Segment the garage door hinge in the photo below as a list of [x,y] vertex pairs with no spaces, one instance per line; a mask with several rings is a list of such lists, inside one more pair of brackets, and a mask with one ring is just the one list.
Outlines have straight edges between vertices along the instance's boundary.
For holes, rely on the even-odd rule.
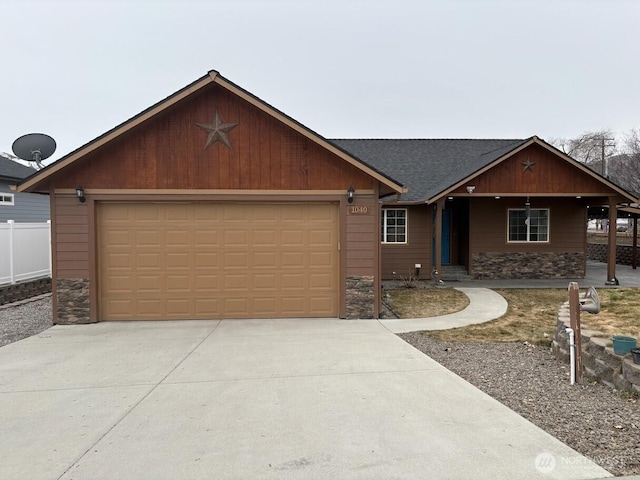
[[341,248],[340,247],[340,242],[338,242],[337,247],[337,248],[339,252]]

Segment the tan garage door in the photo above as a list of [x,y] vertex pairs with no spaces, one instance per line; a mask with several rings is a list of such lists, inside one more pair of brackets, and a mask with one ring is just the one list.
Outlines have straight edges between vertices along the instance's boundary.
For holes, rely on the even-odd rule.
[[105,320],[313,317],[337,317],[339,292],[338,259],[338,204],[301,203],[297,204],[193,203],[100,203],[98,207],[98,239],[99,318]]

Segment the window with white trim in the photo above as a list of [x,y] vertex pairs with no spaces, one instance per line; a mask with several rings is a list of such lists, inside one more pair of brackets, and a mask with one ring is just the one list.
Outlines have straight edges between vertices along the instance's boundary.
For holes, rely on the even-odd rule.
[[527,219],[527,209],[508,209],[508,242],[549,242],[549,209],[534,209],[532,208],[528,210],[529,215]]
[[15,194],[11,193],[0,192],[0,205],[14,205],[14,195]]
[[407,243],[407,209],[402,209],[387,208],[382,209],[381,220],[381,243]]

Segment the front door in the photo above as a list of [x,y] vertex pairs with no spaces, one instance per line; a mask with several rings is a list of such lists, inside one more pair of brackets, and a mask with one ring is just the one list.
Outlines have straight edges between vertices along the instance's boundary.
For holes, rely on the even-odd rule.
[[[441,241],[441,264],[446,265],[451,264],[451,210],[443,210]],[[435,265],[435,238],[432,238],[432,261]],[[435,222],[435,214],[434,216],[434,224]]]
[[442,244],[441,261],[442,264],[450,264],[451,262],[451,210],[443,210],[442,229],[442,235],[441,240]]

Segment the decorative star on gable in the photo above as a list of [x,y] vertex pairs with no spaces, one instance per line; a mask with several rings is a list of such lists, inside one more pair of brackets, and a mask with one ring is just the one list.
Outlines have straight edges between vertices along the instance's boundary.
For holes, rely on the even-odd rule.
[[533,172],[533,166],[537,163],[535,162],[531,162],[529,158],[526,158],[528,159],[524,162],[522,162],[523,167],[523,172],[525,172],[528,170],[532,172]]
[[217,142],[221,142],[229,148],[233,147],[228,137],[229,132],[239,124],[237,123],[225,123],[220,116],[216,109],[214,122],[209,124],[200,123],[196,123],[196,125],[209,133],[205,146],[205,150]]

